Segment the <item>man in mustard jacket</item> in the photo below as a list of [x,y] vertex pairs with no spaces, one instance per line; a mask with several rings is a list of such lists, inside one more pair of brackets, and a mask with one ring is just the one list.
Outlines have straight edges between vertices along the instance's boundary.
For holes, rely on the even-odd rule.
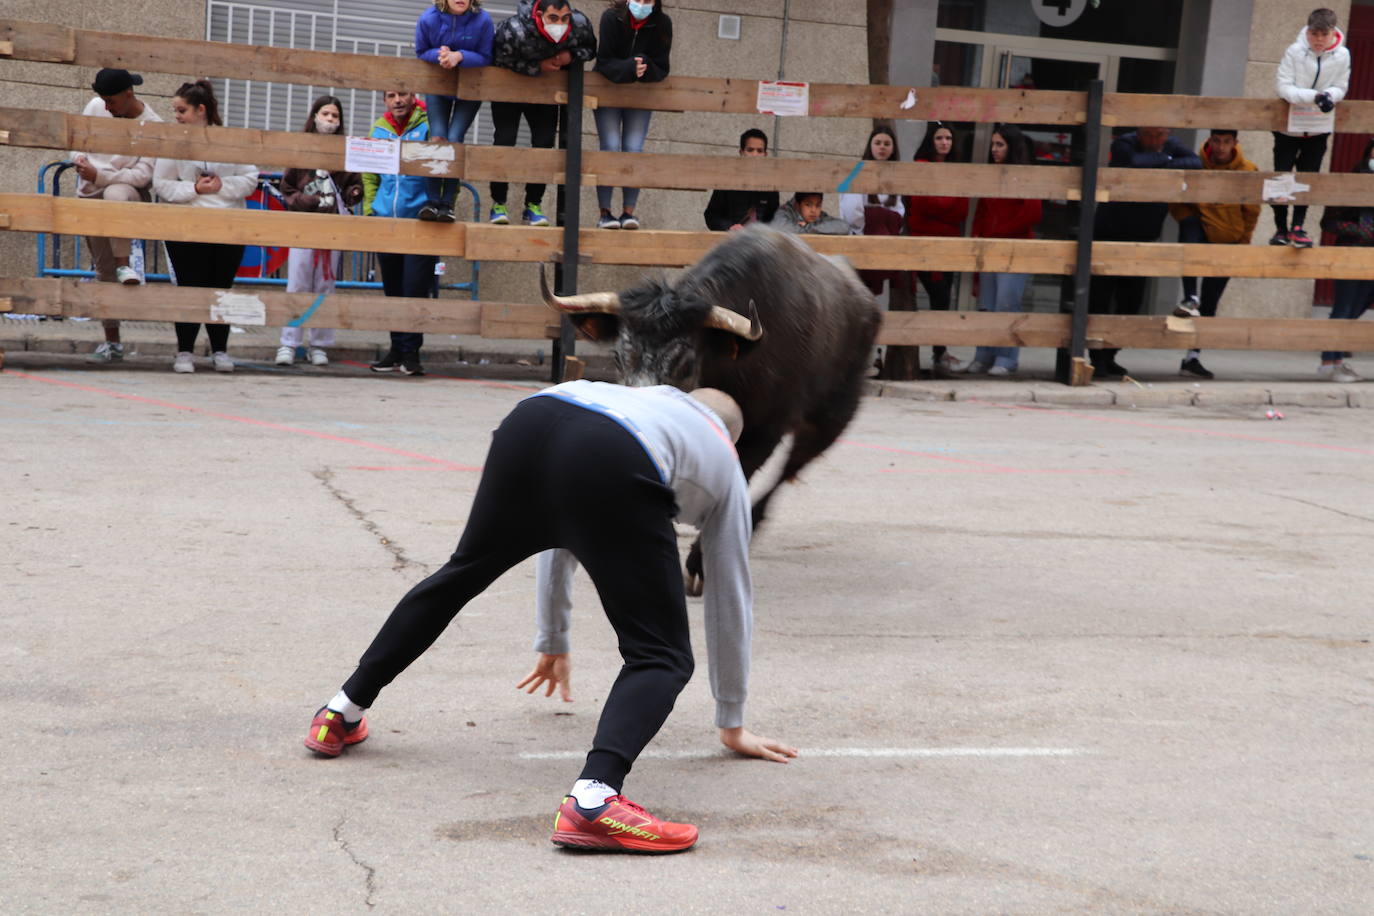
[[[1170,212],[1179,223],[1179,242],[1186,243],[1249,244],[1259,217],[1260,205],[1251,204],[1183,203],[1170,205]],[[1257,171],[1257,166],[1245,157],[1238,143],[1236,130],[1214,129],[1199,153],[1205,170]],[[1173,314],[1182,317],[1215,317],[1219,301],[1229,281],[1229,277],[1206,277],[1201,280],[1201,299],[1198,294],[1198,278],[1183,277],[1184,298]],[[1200,364],[1200,350],[1190,350],[1181,363],[1180,375],[1210,379],[1215,375]]]

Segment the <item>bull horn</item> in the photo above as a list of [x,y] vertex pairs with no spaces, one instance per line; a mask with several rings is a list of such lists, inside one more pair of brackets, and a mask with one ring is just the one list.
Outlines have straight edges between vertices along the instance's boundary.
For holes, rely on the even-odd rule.
[[540,270],[540,279],[541,293],[546,304],[555,311],[571,313],[595,313],[618,314],[620,310],[620,296],[614,292],[603,292],[569,296],[560,296],[553,294],[549,288],[545,272],[541,265]]
[[754,301],[751,299],[749,303],[749,317],[746,318],[738,313],[720,306],[713,306],[704,326],[731,332],[749,341],[757,341],[762,337],[763,332]]

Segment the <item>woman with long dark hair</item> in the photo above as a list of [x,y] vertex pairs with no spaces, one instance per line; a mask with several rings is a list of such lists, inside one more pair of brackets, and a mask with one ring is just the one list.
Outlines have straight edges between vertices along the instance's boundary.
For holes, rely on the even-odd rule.
[[[969,199],[962,197],[912,195],[904,199],[907,234],[913,236],[961,237],[968,214]],[[959,137],[951,126],[942,122],[931,121],[912,161],[936,163],[964,161]],[[917,271],[915,276],[925,290],[932,310],[946,310],[950,308],[954,274],[943,271]],[[947,352],[945,346],[934,346],[933,351],[932,375],[945,378],[958,368],[960,361]]]
[[[248,196],[258,187],[258,170],[255,166],[199,160],[158,159],[154,169],[154,189],[162,203],[217,209],[243,209]],[[164,241],[174,283],[179,286],[230,289],[243,258],[244,245],[240,244]],[[177,123],[193,126],[223,126],[212,84],[204,79],[181,85],[172,99],[172,109]],[[195,372],[193,350],[200,325],[196,322],[175,322],[178,350],[172,370],[182,373]],[[233,372],[234,364],[226,353],[230,327],[226,324],[206,323],[215,372]]]
[[[901,235],[904,227],[905,208],[900,195],[847,193],[840,196],[840,217],[850,225],[852,234],[863,235]],[[866,141],[862,159],[866,161],[900,161],[897,139],[892,128],[884,125],[873,129]],[[875,296],[881,294],[885,282],[897,283],[909,283],[906,271],[886,270],[860,270],[859,275]]]
[[[1041,200],[981,198],[977,204],[971,237],[982,238],[1031,239],[1042,216]],[[980,311],[1020,312],[1025,291],[1030,281],[1030,274],[981,272],[979,276],[978,307]],[[1025,165],[1031,162],[1029,141],[1015,125],[998,124],[994,127],[988,162],[999,165]],[[977,347],[973,361],[965,371],[970,374],[1005,376],[1016,372],[1019,366],[1019,347]]]
[[[1327,207],[1320,228],[1335,235],[1337,246],[1374,247],[1374,207],[1363,206]],[[1374,297],[1374,280],[1335,279],[1333,305],[1329,318],[1339,320],[1353,320],[1361,317]],[[1323,351],[1318,376],[1339,383],[1351,383],[1365,380],[1344,360],[1352,354],[1346,351]],[[1366,174],[1374,173],[1374,140],[1370,140],[1351,172]]]
[[[281,180],[280,189],[287,209],[299,212],[346,214],[363,198],[362,175],[342,170],[332,172],[322,169],[288,169]],[[287,292],[310,292],[327,295],[333,292],[342,257],[339,251],[300,248],[291,248],[288,253]],[[306,133],[337,134],[343,122],[342,103],[336,96],[322,95],[313,102],[303,129]],[[335,331],[331,328],[313,327],[309,328],[309,358],[312,365],[323,366],[328,364],[327,349],[335,344]],[[279,347],[275,360],[277,365],[291,365],[303,338],[302,327],[288,326],[282,328]]]

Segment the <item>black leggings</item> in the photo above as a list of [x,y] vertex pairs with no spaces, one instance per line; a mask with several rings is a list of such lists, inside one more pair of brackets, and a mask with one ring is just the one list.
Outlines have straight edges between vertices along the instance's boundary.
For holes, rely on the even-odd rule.
[[[551,104],[517,103],[492,101],[490,106],[494,133],[493,146],[516,146],[520,118],[523,114],[529,126],[532,147],[550,149],[554,147],[557,134],[560,106]],[[541,203],[546,187],[544,183],[526,183],[525,188],[525,205]],[[506,182],[491,182],[490,189],[492,203],[503,205],[507,203],[508,186]]]
[[[947,272],[927,272],[921,271],[914,274],[926,292],[929,300],[931,310],[946,311],[950,309],[951,297],[954,275]],[[937,360],[946,353],[946,347],[940,345],[932,346],[933,357]]]
[[[1329,134],[1320,134],[1304,137],[1295,137],[1279,132],[1274,132],[1273,158],[1275,171],[1280,173],[1292,171],[1296,165],[1297,172],[1319,172],[1327,147]],[[1288,205],[1274,204],[1272,208],[1277,231],[1288,231]],[[1308,209],[1307,205],[1294,205],[1292,226],[1302,226]]]
[[[166,241],[165,246],[177,286],[223,289],[230,289],[243,258],[244,245]],[[193,352],[200,325],[195,322],[175,322],[178,351]],[[206,323],[206,330],[212,352],[226,352],[230,330],[229,325]]]
[[354,703],[369,708],[381,690],[429,648],[461,609],[513,565],[542,550],[564,546],[574,554],[590,575],[617,638],[624,664],[608,695],[581,777],[601,780],[619,791],[636,758],[661,727],[694,669],[673,517],[676,511],[673,493],[635,438],[607,416],[544,395],[522,401],[496,430],[465,529],[454,554],[442,568],[413,588],[397,605],[342,688]]

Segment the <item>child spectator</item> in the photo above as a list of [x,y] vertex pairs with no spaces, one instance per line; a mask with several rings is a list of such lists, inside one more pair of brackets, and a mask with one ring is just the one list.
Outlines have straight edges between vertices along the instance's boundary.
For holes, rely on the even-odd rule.
[[[155,164],[153,182],[159,200],[170,204],[219,209],[243,209],[247,198],[258,186],[258,170],[255,166],[197,160],[160,159]],[[230,289],[243,258],[244,245],[240,244],[165,241],[165,247],[174,283],[179,286]],[[181,85],[171,100],[176,123],[197,126],[223,126],[211,82],[201,80]],[[175,322],[178,351],[173,364],[174,372],[191,373],[195,371],[193,352],[200,325],[196,322]],[[234,372],[234,364],[227,354],[229,325],[206,323],[206,330],[212,353],[213,369],[218,372]]]
[[[1306,28],[1299,33],[1297,39],[1286,51],[1276,73],[1276,91],[1279,97],[1293,105],[1315,105],[1323,112],[1330,112],[1346,95],[1351,67],[1351,57],[1337,24],[1336,12],[1320,7],[1309,15]],[[1287,172],[1296,167],[1297,172],[1319,172],[1327,146],[1330,133],[1303,134],[1275,131],[1273,153],[1275,172]],[[1270,245],[1309,248],[1314,244],[1303,228],[1307,206],[1294,205],[1292,225],[1289,229],[1287,205],[1273,204],[1276,231],[1270,240]]]
[[[972,230],[973,238],[1031,239],[1042,216],[1042,201],[1032,199],[999,199],[981,198],[976,208]],[[982,272],[979,276],[978,308],[982,311],[1007,312],[1022,312],[1023,297],[1030,278],[1030,274]],[[1031,162],[1029,143],[1020,130],[1012,125],[996,125],[992,135],[988,162],[999,165],[1025,165]],[[1019,347],[977,347],[973,361],[966,369],[967,373],[1006,377],[1019,369]]]
[[[1202,165],[1199,156],[1169,136],[1169,129],[1162,127],[1143,127],[1114,139],[1111,147],[1109,167],[1138,168],[1199,169]],[[1093,239],[1101,241],[1153,242],[1158,240],[1169,209],[1166,202],[1129,202],[1111,201],[1097,208]],[[1102,275],[1091,277],[1089,313],[1132,315],[1141,313],[1148,278]],[[1096,378],[1122,378],[1129,373],[1116,360],[1119,349],[1091,349],[1090,354]]]
[[850,225],[843,220],[831,216],[823,210],[823,192],[797,191],[791,199],[778,210],[770,224],[772,228],[796,234],[850,235]]
[[[703,215],[707,228],[713,231],[732,231],[740,229],[752,222],[771,223],[779,207],[780,194],[776,191],[742,190],[718,190],[713,191]],[[740,135],[739,156],[749,158],[766,158],[768,154],[768,137],[761,129],[751,128]]]
[[[604,11],[601,20],[595,70],[614,83],[659,82],[668,77],[672,35],[672,21],[662,10],[662,0],[613,0],[611,7]],[[601,151],[642,153],[652,114],[650,110],[605,106],[594,110]],[[597,192],[600,215],[598,227],[604,229],[639,229],[640,223],[634,214],[639,194],[639,188],[622,188],[622,214],[617,218],[612,213],[613,187],[598,185]]]
[[[362,177],[364,192],[364,215],[383,217],[414,218],[426,199],[426,179],[410,175],[364,173]],[[385,297],[437,298],[436,256],[393,253],[377,253]],[[384,99],[387,110],[374,124],[371,136],[378,139],[420,141],[429,139],[427,113],[412,93],[395,89],[386,91]],[[424,374],[420,361],[420,352],[423,342],[423,333],[392,331],[389,352],[369,368],[375,372],[399,371],[402,375],[419,376]]]
[[[840,217],[850,226],[851,234],[892,236],[902,234],[905,217],[903,201],[899,195],[887,195],[847,193],[840,196]],[[866,161],[900,161],[895,133],[890,127],[881,126],[871,131],[861,158]],[[885,281],[895,284],[908,284],[907,272],[887,270],[860,270],[858,274],[875,296],[881,294]]]
[[[434,0],[433,5],[422,13],[416,23],[414,44],[417,57],[446,69],[484,67],[492,63],[494,27],[489,14],[481,8],[481,0]],[[431,138],[461,144],[482,103],[478,100],[465,100],[449,95],[426,94],[425,99]],[[427,221],[454,222],[453,204],[460,183],[457,178],[432,177],[427,180],[428,199],[418,212],[418,218]]]
[[[904,199],[907,234],[913,236],[958,237],[962,235],[969,205],[968,198],[936,196],[909,196]],[[939,122],[931,122],[923,139],[913,157],[914,162],[964,162],[958,138],[950,126]],[[954,274],[948,272],[916,271],[915,276],[925,290],[932,310],[946,310],[950,308]],[[959,368],[961,361],[947,352],[945,346],[934,346],[932,374],[937,378],[946,377]]]
[[[1336,246],[1374,247],[1374,207],[1364,206],[1327,208],[1321,223],[1322,230],[1336,234]],[[1357,320],[1366,310],[1374,293],[1374,280],[1335,279],[1334,298],[1330,319]],[[1335,382],[1348,383],[1363,381],[1363,377],[1344,361],[1352,354],[1342,351],[1324,351],[1317,375]],[[1374,174],[1374,140],[1370,140],[1352,171],[1361,174]]]
[[[1250,244],[1261,208],[1253,204],[1172,204],[1169,211],[1179,223],[1179,241],[1183,243]],[[1214,129],[1200,151],[1203,168],[1208,170],[1257,171],[1256,165],[1245,158],[1237,140],[1237,131],[1228,129]],[[1229,281],[1229,277],[1207,277],[1202,280],[1199,300],[1197,277],[1182,277],[1184,298],[1173,314],[1181,317],[1215,316],[1219,301]],[[1180,366],[1180,375],[1208,379],[1215,376],[1200,363],[1200,349],[1189,350]]]
[[[295,211],[345,214],[363,198],[362,176],[354,172],[310,169],[289,169],[284,173],[280,187],[287,209]],[[287,292],[310,292],[325,295],[333,292],[342,256],[338,251],[291,248],[288,254]],[[343,119],[340,99],[326,94],[314,100],[303,129],[307,132],[333,134],[339,132]],[[309,359],[314,366],[328,365],[327,348],[333,346],[336,337],[333,329],[311,327]],[[296,349],[302,342],[301,327],[288,326],[282,328],[275,364],[285,366],[292,365]]]
[[[495,32],[494,61],[496,65],[533,77],[563,69],[574,63],[592,59],[596,53],[596,39],[590,23],[584,14],[573,9],[568,0],[520,0],[516,14],[500,23]],[[495,146],[515,146],[522,114],[529,128],[532,147],[548,149],[554,147],[559,119],[559,106],[554,104],[492,101],[491,106]],[[542,211],[543,183],[526,183],[522,221],[532,226],[549,226],[549,221]],[[490,188],[492,202],[490,223],[508,225],[507,182],[492,182]]]
[[[74,152],[71,158],[78,177],[77,196],[82,199],[99,199],[124,202],[149,201],[155,159],[129,155]],[[88,117],[111,117],[137,120],[141,123],[162,120],[152,108],[136,96],[133,87],[143,83],[142,77],[124,70],[107,68],[99,71],[91,86],[96,95],[86,105],[82,113]],[[96,236],[86,236],[97,281],[134,285],[142,283],[139,274],[130,264],[131,240]],[[122,361],[124,355],[118,319],[104,319],[103,324],[105,341],[98,345],[88,359],[94,362]]]

